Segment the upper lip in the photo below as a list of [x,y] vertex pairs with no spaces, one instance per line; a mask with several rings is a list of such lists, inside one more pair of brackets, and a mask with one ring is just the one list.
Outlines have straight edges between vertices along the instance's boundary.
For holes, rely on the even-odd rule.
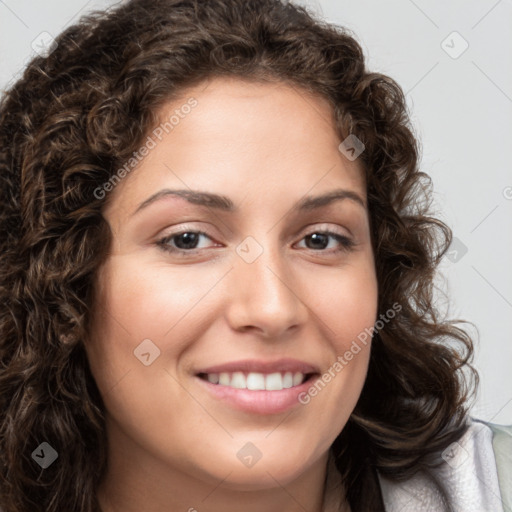
[[201,369],[195,373],[199,374],[203,373],[208,374],[225,372],[230,373],[239,371],[242,372],[268,373],[283,372],[299,372],[304,374],[313,373],[319,373],[319,369],[315,366],[299,360],[290,358],[285,358],[273,361],[268,361],[252,359],[240,360],[216,365]]

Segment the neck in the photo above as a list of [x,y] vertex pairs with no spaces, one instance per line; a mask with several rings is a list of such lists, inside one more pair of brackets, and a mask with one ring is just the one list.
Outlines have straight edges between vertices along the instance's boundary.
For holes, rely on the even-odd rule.
[[[291,482],[281,483],[278,476],[273,474],[269,488],[254,490],[241,490],[230,483],[228,474],[222,481],[202,479],[193,471],[187,473],[170,466],[161,459],[157,459],[149,454],[120,431],[111,425],[109,440],[109,461],[107,471],[98,491],[98,498],[102,512],[172,512],[238,512],[242,503],[244,512],[302,512],[306,510],[313,512],[337,512],[341,510],[342,494],[341,480],[332,461],[327,452],[312,465]],[[327,479],[328,465],[330,474]]]

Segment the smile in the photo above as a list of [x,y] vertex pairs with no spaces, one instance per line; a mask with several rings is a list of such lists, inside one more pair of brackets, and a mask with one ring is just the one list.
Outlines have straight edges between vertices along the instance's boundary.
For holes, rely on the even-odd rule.
[[213,400],[216,406],[261,415],[278,414],[295,407],[305,407],[297,398],[306,391],[321,374],[319,367],[296,359],[287,358],[274,361],[252,360],[239,360],[198,369],[195,373],[196,381],[209,399]]
[[246,373],[239,371],[238,372],[206,373],[199,374],[199,377],[213,384],[238,389],[244,389],[256,391],[260,390],[275,391],[292,388],[301,384],[311,375],[298,372],[276,372],[267,374],[254,372]]

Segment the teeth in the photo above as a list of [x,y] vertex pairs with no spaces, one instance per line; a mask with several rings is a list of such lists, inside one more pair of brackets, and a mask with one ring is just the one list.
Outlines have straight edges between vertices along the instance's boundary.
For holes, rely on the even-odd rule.
[[219,374],[213,373],[207,375],[207,378],[210,383],[218,384],[219,382]]
[[220,373],[219,378],[219,383],[220,385],[229,386],[231,381],[231,377],[230,374],[226,373]]
[[265,378],[265,386],[266,390],[279,390],[283,389],[284,385],[283,384],[283,378],[280,373],[274,373],[272,374],[268,374]]
[[245,375],[241,372],[236,372],[232,375],[230,386],[238,389],[242,389],[246,388],[246,379]]
[[252,390],[265,390],[265,377],[263,374],[259,373],[249,373],[247,377],[247,389]]
[[247,375],[242,372],[237,372],[229,373],[224,371],[219,374],[215,373],[207,374],[207,378],[208,382],[238,389],[259,390],[277,391],[299,385],[303,382],[305,375],[300,372],[290,372],[266,374],[254,372],[248,373]]

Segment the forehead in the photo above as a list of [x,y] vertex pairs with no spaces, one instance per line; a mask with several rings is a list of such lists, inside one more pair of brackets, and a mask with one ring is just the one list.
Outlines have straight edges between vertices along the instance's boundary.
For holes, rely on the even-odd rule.
[[[365,197],[365,183],[362,165],[357,161],[350,161],[337,149],[340,143],[331,106],[325,98],[311,94],[297,86],[282,82],[272,83],[241,80],[236,78],[216,77],[189,88],[180,96],[162,106],[158,112],[160,139],[154,135],[156,127],[150,134],[156,142],[155,146],[131,174],[115,190],[116,197],[123,190],[122,201],[141,201],[151,192],[164,187],[172,188],[211,189],[228,195],[240,193],[247,195],[252,189],[255,194],[265,194],[270,190],[286,188],[290,194],[281,196],[283,201],[290,195],[294,200],[310,192],[314,195],[339,186],[353,188]],[[196,102],[193,108],[184,108],[192,98]],[[172,127],[168,121],[174,117]]]
[[[231,134],[233,143],[240,141],[249,143],[248,135],[257,135],[259,140],[269,133],[268,142],[275,139],[276,132],[282,128],[286,128],[277,141],[283,145],[286,140],[293,140],[300,137],[309,138],[311,143],[324,139],[327,143],[338,140],[332,107],[326,98],[318,94],[313,94],[299,86],[288,82],[268,82],[230,77],[213,77],[187,90],[179,97],[160,108],[159,117],[162,122],[169,118],[169,113],[180,109],[192,96],[198,103],[188,122],[182,124],[194,130],[198,136],[204,135],[221,140]],[[295,148],[299,153],[301,148]]]

